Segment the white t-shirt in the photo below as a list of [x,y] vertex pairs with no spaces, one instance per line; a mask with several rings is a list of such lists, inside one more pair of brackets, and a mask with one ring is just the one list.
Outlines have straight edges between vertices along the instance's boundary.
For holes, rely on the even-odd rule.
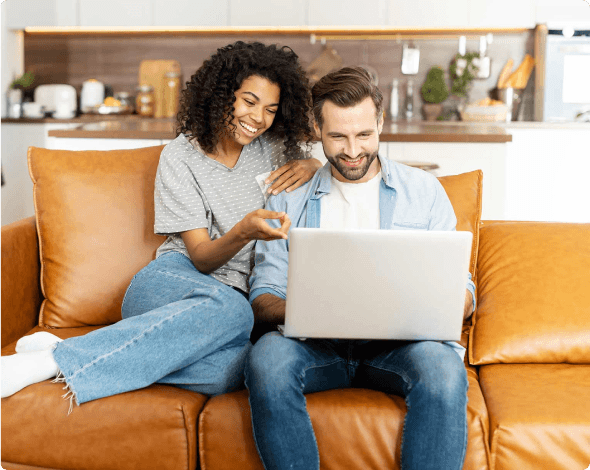
[[352,183],[342,182],[331,176],[331,191],[320,199],[321,203],[321,212],[320,227],[326,229],[380,229],[379,190],[381,179],[381,171],[374,177],[365,183]]

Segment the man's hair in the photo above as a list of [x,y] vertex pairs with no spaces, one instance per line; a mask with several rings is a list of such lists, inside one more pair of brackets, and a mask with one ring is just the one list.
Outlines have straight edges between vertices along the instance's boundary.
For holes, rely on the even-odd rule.
[[361,67],[346,67],[328,74],[321,78],[312,88],[313,110],[314,119],[321,129],[323,123],[322,110],[324,103],[328,100],[341,107],[350,107],[358,104],[369,96],[371,98],[376,108],[376,118],[379,119],[383,111],[383,96],[381,91],[372,82],[371,77],[367,71]]

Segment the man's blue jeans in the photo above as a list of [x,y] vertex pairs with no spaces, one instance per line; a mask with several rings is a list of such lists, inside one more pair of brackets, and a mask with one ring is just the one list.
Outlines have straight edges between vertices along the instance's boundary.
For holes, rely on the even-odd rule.
[[319,454],[304,394],[331,389],[350,387],[374,389],[404,397],[407,405],[401,452],[401,468],[421,470],[437,469],[458,470],[462,469],[467,441],[466,409],[468,384],[465,367],[459,356],[450,346],[438,342],[372,341],[368,342],[309,339],[304,342],[284,337],[278,332],[265,334],[251,349],[246,366],[246,385],[249,389],[254,435],[259,454],[267,470],[286,469],[319,470]]
[[83,336],[67,339],[56,346],[53,355],[66,382],[79,404],[92,400],[142,388],[154,383],[170,384],[209,395],[224,393],[243,386],[243,366],[250,347],[249,337],[253,324],[253,312],[244,294],[196,270],[190,259],[179,253],[172,252],[162,255],[143,269],[133,279],[123,300],[121,321]]

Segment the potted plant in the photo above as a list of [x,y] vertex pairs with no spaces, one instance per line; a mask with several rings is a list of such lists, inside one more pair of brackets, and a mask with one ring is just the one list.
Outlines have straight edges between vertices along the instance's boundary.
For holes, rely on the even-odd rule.
[[35,78],[33,73],[29,71],[11,82],[6,96],[7,100],[8,113],[8,117],[15,118],[20,118],[23,98],[23,90],[31,86]]
[[479,68],[474,60],[480,57],[479,52],[468,52],[465,54],[456,54],[448,69],[452,78],[451,93],[449,100],[450,107],[445,114],[447,117],[458,116],[461,110],[467,102],[469,93],[473,81]]
[[423,113],[427,121],[435,121],[442,112],[442,102],[447,99],[449,92],[444,76],[444,72],[440,66],[434,66],[429,71],[425,81],[421,89],[421,92],[424,103],[422,107]]

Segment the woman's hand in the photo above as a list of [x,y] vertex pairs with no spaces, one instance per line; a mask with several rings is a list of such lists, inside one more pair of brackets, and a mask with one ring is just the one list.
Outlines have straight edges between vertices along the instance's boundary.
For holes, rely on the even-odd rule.
[[[204,273],[210,273],[226,263],[234,256],[248,243],[253,240],[263,240],[267,241],[281,239],[287,239],[291,222],[286,212],[277,212],[260,209],[248,214],[228,232],[215,240],[210,239],[207,228],[203,228],[182,232],[181,235],[193,263],[198,270]],[[281,220],[281,226],[277,229],[271,227],[264,219],[277,219]]]
[[300,160],[294,160],[287,163],[271,173],[265,181],[266,184],[274,181],[270,188],[267,192],[276,195],[284,190],[288,192],[296,189],[311,179],[317,170],[322,167],[321,162],[314,158]]
[[[269,211],[264,209],[259,209],[246,215],[241,221],[236,224],[236,228],[238,231],[239,237],[248,242],[254,240],[262,240],[267,241],[288,238],[288,232],[291,225],[290,217],[284,212]],[[265,219],[279,219],[282,226],[277,229],[273,228],[267,223]]]

